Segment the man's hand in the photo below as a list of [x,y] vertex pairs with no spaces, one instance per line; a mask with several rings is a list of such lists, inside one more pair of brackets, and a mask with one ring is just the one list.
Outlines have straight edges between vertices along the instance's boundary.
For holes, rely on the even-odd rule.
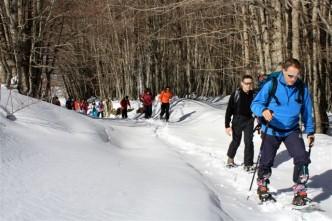
[[271,121],[273,117],[273,112],[272,114],[271,110],[267,109],[265,109],[262,113],[263,116],[266,121],[270,122]]
[[225,129],[226,132],[230,137],[232,133],[232,129],[233,128],[229,127]]
[[310,135],[307,136],[309,147],[313,147],[315,138],[314,134]]

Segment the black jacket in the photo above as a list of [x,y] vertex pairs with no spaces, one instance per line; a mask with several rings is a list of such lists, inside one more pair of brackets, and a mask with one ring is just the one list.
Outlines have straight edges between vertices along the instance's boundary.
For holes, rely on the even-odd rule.
[[253,100],[253,91],[251,90],[247,93],[246,93],[240,88],[231,94],[228,105],[226,110],[225,121],[225,128],[231,127],[230,126],[231,119],[232,115],[233,117],[238,115],[248,119],[250,119],[254,116],[252,116],[252,112],[250,108],[251,103]]

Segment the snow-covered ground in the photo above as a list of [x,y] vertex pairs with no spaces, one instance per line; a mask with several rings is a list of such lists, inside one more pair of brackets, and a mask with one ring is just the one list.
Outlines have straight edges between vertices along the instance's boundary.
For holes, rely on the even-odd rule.
[[[316,143],[311,155],[309,195],[314,201],[319,202],[320,210],[305,212],[293,210],[290,204],[292,197],[292,161],[282,145],[276,158],[270,188],[274,193],[278,202],[274,204],[259,205],[255,192],[255,184],[251,193],[248,192],[252,175],[243,171],[241,167],[230,169],[225,169],[226,152],[231,138],[224,133],[224,113],[228,98],[216,98],[212,101],[199,102],[194,100],[178,99],[172,103],[170,123],[166,123],[156,119],[144,120],[133,111],[129,113],[130,119],[93,119],[57,106],[35,100],[13,93],[13,106],[14,110],[27,104],[31,105],[15,113],[16,121],[8,120],[2,107],[12,110],[11,102],[7,102],[8,91],[1,87],[0,128],[0,152],[1,156],[0,179],[0,220],[9,221],[72,221],[92,221],[143,220],[157,221],[264,220],[332,220],[332,137],[324,135],[317,135]],[[243,145],[241,145],[235,160],[241,164],[243,157]],[[256,156],[260,145],[260,139],[256,133],[254,140]],[[158,116],[159,108],[156,104],[153,115]]]

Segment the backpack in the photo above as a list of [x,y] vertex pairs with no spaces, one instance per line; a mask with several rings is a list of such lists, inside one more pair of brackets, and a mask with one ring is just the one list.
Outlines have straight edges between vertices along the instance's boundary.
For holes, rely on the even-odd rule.
[[[269,95],[268,97],[266,106],[268,106],[273,98],[275,100],[278,106],[279,105],[280,105],[279,99],[275,96],[278,84],[278,78],[282,72],[272,72],[271,74],[265,75],[263,80],[259,81],[258,86],[258,88],[255,93],[256,94],[260,91],[267,82],[272,81],[271,84],[271,86],[269,90]],[[299,92],[296,101],[297,102],[300,104],[302,104],[304,99],[304,89],[305,85],[303,81],[299,79],[298,78],[294,86],[298,89]]]

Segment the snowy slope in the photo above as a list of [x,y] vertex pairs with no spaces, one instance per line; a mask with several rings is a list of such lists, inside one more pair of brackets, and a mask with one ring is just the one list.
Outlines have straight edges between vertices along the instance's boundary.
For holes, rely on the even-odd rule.
[[[17,121],[11,121],[5,118],[6,113],[0,108],[0,133],[1,175],[0,220],[60,220],[93,220],[180,220],[256,220],[260,219],[279,220],[304,220],[309,219],[332,220],[331,195],[332,164],[331,137],[319,135],[312,155],[311,176],[309,195],[320,203],[321,211],[307,213],[291,210],[288,205],[292,196],[291,189],[292,163],[282,146],[276,160],[270,187],[277,194],[278,204],[258,206],[255,193],[246,201],[251,176],[238,168],[231,170],[225,168],[226,151],[231,138],[225,135],[223,127],[224,117],[224,109],[227,99],[216,99],[213,105],[196,101],[179,99],[173,102],[170,123],[166,124],[158,120],[145,120],[131,112],[128,120],[114,119],[96,120],[47,103],[37,101],[14,93],[13,106],[14,110],[27,104],[31,105],[15,113]],[[11,104],[7,103],[8,91],[1,87],[1,106],[11,110]],[[240,163],[243,157],[241,145],[235,160]],[[256,152],[259,147],[260,140],[255,136]],[[156,105],[155,114],[159,111]]]

